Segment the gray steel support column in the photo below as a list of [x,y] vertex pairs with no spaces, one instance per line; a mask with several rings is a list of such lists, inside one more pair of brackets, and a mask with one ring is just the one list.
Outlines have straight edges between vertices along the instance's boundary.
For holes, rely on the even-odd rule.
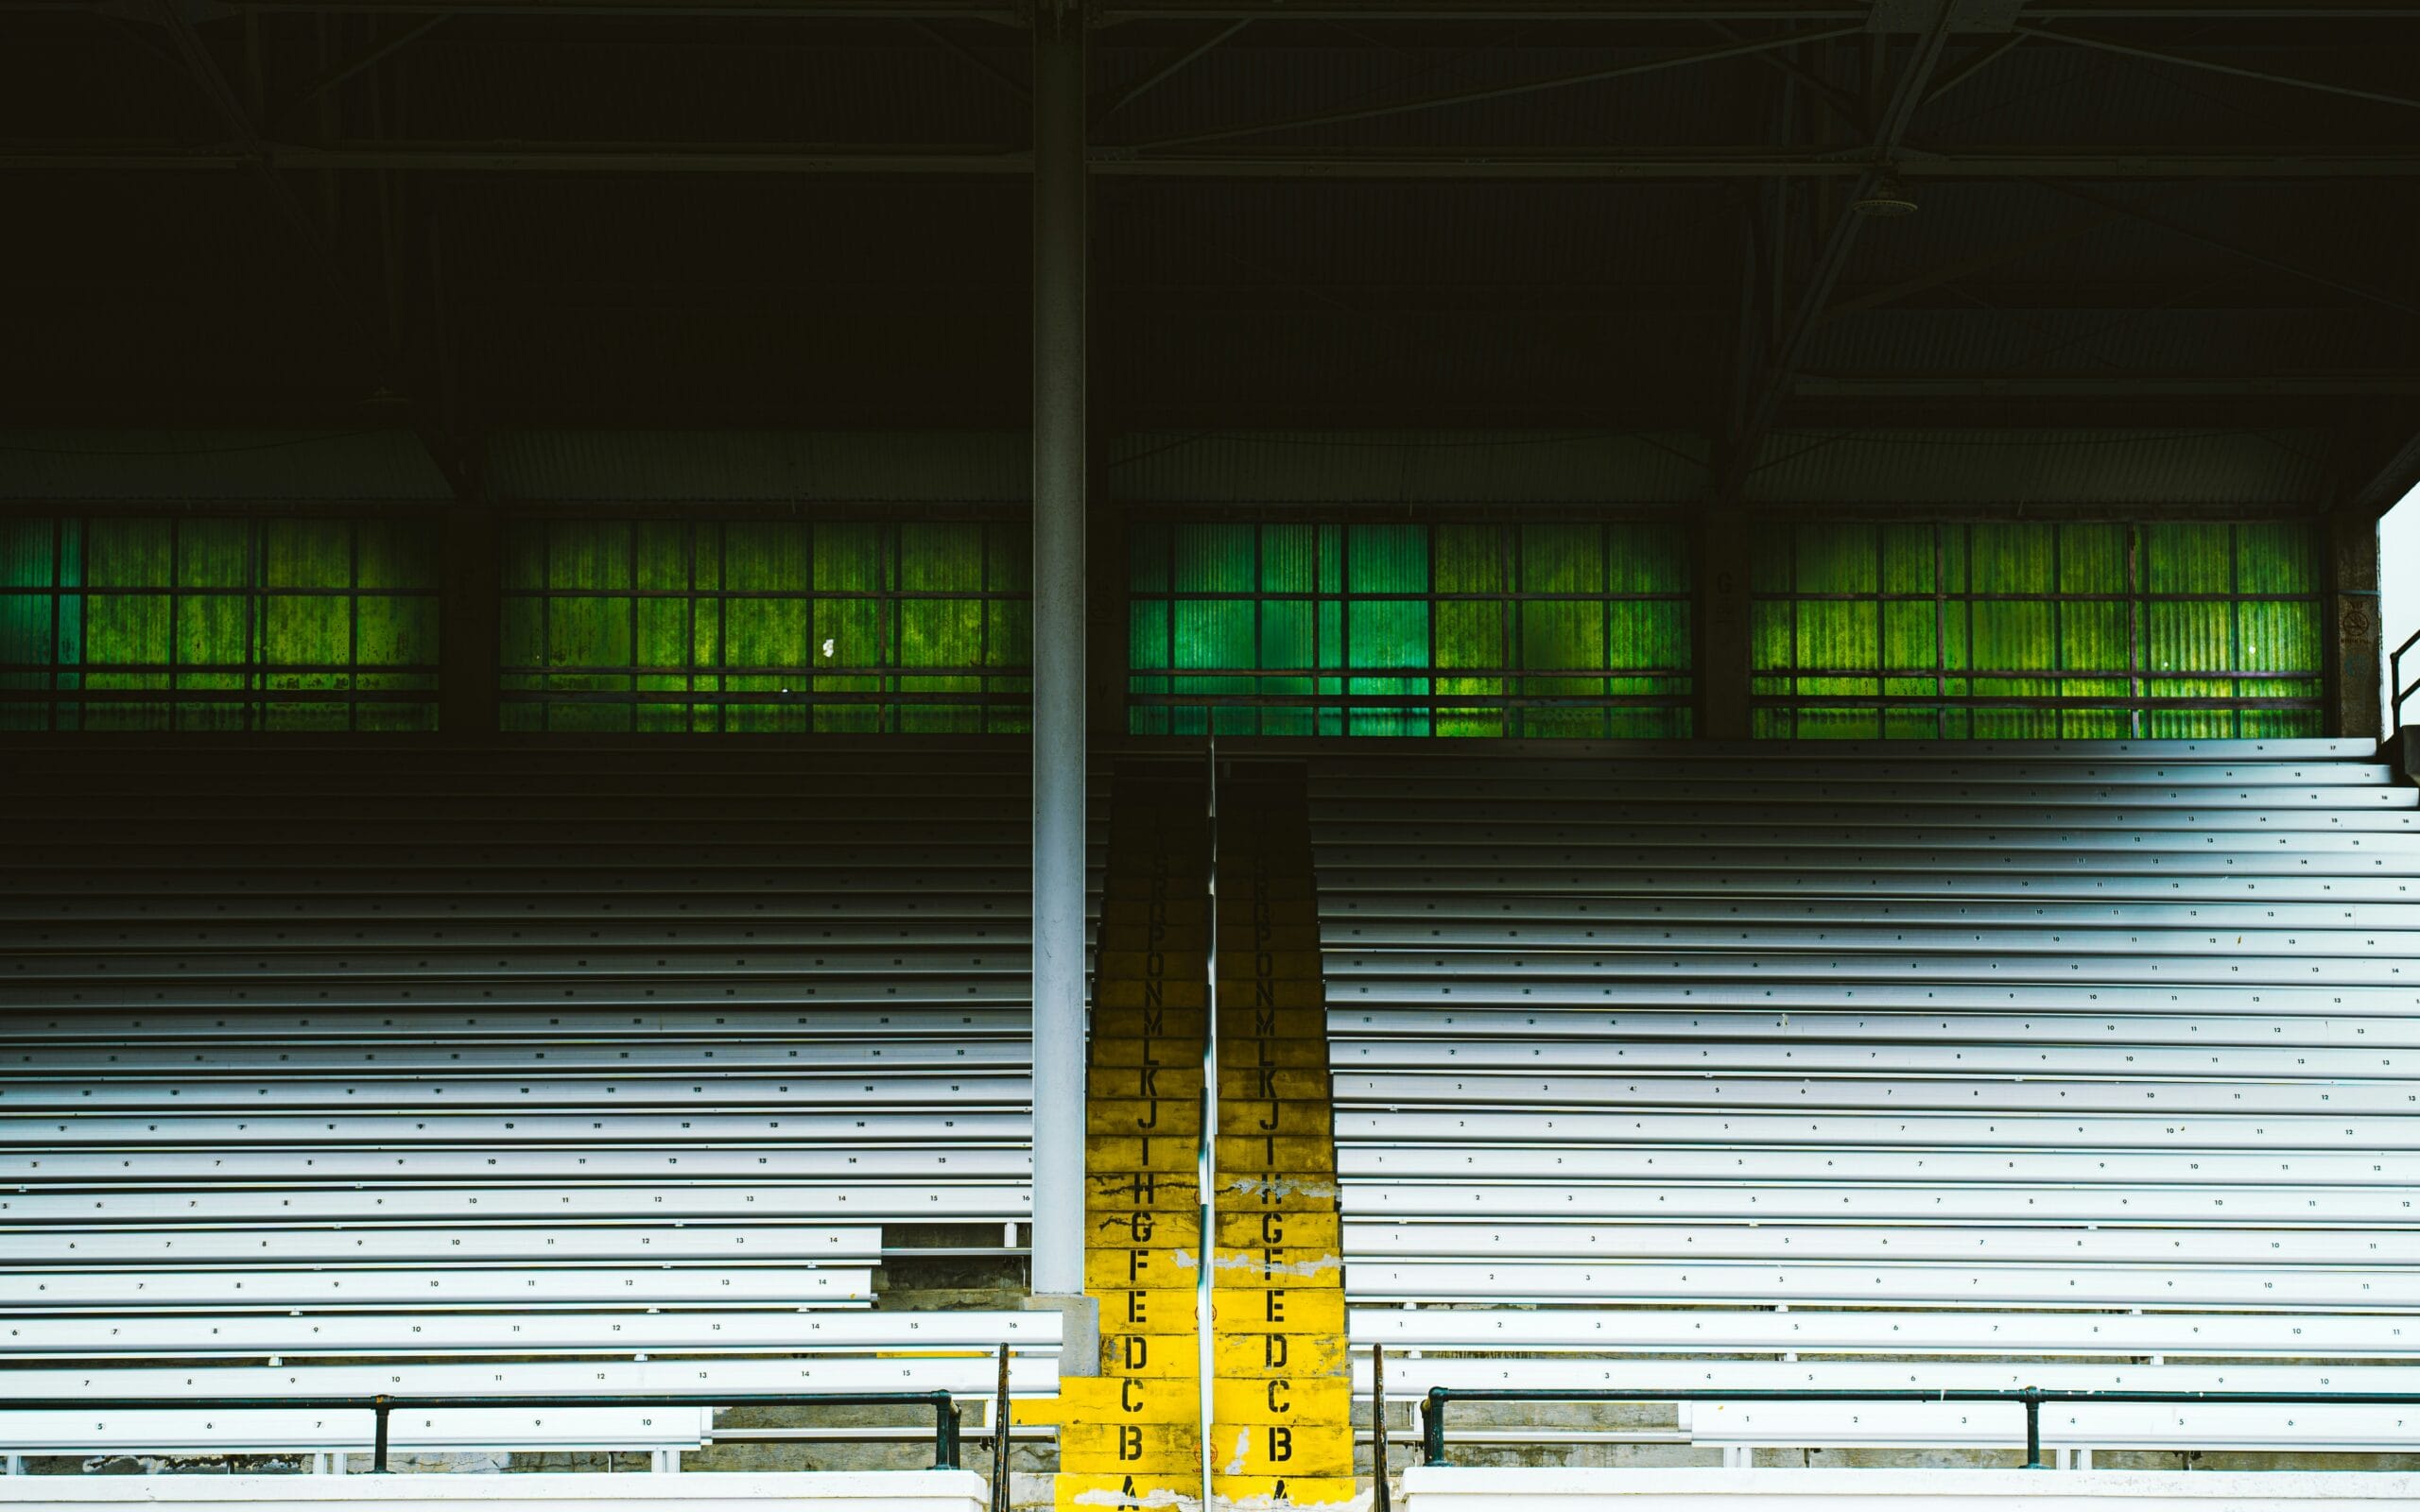
[[2382,706],[2383,660],[2378,524],[2367,509],[2338,509],[2328,518],[2330,610],[2325,668],[2329,705],[2325,732],[2331,736],[2377,739],[2396,732],[2385,729]]
[[[1086,293],[1085,72],[1081,19],[1036,7],[1033,103],[1032,761],[1034,1207],[1031,1290],[1038,1295],[1076,1297],[1083,1292],[1085,963],[1086,526],[1085,305]],[[1071,1346],[1069,1364],[1082,1360]]]

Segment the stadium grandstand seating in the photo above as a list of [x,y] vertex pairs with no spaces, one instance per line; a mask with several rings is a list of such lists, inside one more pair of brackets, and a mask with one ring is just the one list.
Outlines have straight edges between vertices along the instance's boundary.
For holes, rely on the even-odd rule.
[[[1490,764],[1486,776],[1428,751],[1315,762],[1311,770],[1354,1342],[1389,1346],[1389,1388],[1694,1390],[2014,1388],[2249,1392],[2406,1390],[2420,1345],[2420,809],[2364,741],[1818,748]],[[2045,1435],[2066,1447],[2420,1448],[2420,1414],[2407,1407],[2095,1407],[2046,1408]],[[2015,1406],[1893,1410],[1798,1403],[1696,1402],[1681,1419],[1699,1443],[1739,1446],[2009,1444],[2023,1435]]]
[[[485,751],[132,746],[15,751],[0,807],[16,846],[0,882],[0,1399],[85,1398],[90,1413],[0,1413],[11,1452],[366,1448],[368,1415],[209,1407],[230,1398],[694,1393],[699,1407],[422,1411],[394,1418],[397,1448],[681,1449],[712,1437],[714,1400],[743,1392],[993,1391],[998,1345],[1014,1349],[1018,1391],[1050,1389],[1060,1332],[1056,1314],[883,1310],[874,1279],[889,1251],[1016,1254],[1031,1214],[1024,765],[1017,756],[579,747]],[[191,1396],[194,1412],[112,1409],[113,1400]]]

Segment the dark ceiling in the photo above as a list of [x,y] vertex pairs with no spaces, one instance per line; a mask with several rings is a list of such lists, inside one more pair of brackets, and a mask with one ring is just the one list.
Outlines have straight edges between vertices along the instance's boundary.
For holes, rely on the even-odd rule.
[[[2336,503],[2378,503],[2420,464],[2420,4],[2262,0],[1114,0],[1092,12],[1095,409],[1102,426],[1612,426],[1696,434],[1723,474],[1781,427],[2193,427],[2319,437]],[[1026,417],[1029,17],[1011,5],[738,0],[0,0],[0,165],[7,173],[5,404],[61,424],[405,419],[441,446],[510,425],[1016,426]],[[1888,170],[1918,211],[1895,219],[1850,213]]]

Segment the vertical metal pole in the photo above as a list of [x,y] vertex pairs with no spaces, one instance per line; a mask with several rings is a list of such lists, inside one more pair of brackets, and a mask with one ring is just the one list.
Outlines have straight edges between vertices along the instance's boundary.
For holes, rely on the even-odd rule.
[[1374,1366],[1372,1410],[1374,1460],[1374,1512],[1392,1512],[1391,1503],[1388,1426],[1384,1375],[1384,1349],[1382,1344],[1373,1344]]
[[1036,18],[1033,101],[1033,432],[1032,786],[1034,1201],[1031,1287],[1039,1295],[1074,1297],[1082,1292],[1085,828],[1085,410],[1086,176],[1083,140],[1085,71],[1081,18],[1056,7]]
[[2027,1429],[2027,1469],[2042,1469],[2040,1414],[2042,1400],[2038,1393],[2029,1389],[2023,1396]]
[[389,1406],[382,1397],[373,1405],[374,1428],[372,1469],[373,1473],[389,1473],[389,1452],[390,1437]]
[[990,1504],[991,1512],[1011,1512],[1008,1485],[1010,1470],[1010,1430],[1011,1414],[1010,1348],[1003,1342],[998,1348],[997,1388],[992,1413],[993,1441],[993,1470]]

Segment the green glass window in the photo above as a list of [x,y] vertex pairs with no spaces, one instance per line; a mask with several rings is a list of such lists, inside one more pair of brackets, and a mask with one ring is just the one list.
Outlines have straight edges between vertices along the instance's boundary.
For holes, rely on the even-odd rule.
[[1130,532],[1130,729],[1142,734],[1358,735],[1622,738],[1685,737],[1690,730],[1690,559],[1681,529],[1654,522],[1320,523],[1269,521],[1138,522]]
[[435,729],[438,660],[438,542],[435,522],[409,518],[94,514],[0,518],[0,729],[72,730],[423,730]]
[[2318,533],[2303,523],[2020,523],[1771,524],[1758,527],[1754,569],[1754,733],[1762,738],[1933,739],[2257,738],[2322,734],[2322,568]]
[[505,530],[501,691],[506,730],[917,733],[1024,731],[1029,714],[1029,533],[1023,522],[563,517],[539,515],[509,521]]

